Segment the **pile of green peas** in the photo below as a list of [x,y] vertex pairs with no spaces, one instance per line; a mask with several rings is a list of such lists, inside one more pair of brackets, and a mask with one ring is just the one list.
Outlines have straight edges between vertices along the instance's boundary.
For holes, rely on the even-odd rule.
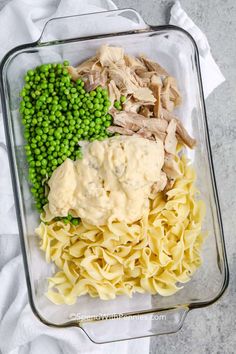
[[67,60],[62,64],[44,64],[28,71],[25,77],[25,84],[21,92],[22,100],[20,104],[20,112],[22,116],[22,122],[24,126],[24,136],[27,143],[25,147],[26,154],[29,167],[29,179],[32,186],[31,191],[36,202],[37,209],[41,211],[43,206],[47,203],[47,198],[45,194],[45,183],[50,177],[54,170],[67,158],[74,160],[82,157],[81,150],[77,142],[84,140],[102,140],[109,136],[107,129],[112,123],[112,118],[108,111],[110,104],[107,90],[99,87],[92,91],[86,92],[84,88],[84,83],[80,78],[75,82],[72,81],[71,77],[66,68],[69,64]]

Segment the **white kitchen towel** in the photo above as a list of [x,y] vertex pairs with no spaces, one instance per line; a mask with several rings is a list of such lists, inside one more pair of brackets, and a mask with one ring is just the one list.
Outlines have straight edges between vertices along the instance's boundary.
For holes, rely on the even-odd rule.
[[[110,353],[114,354],[119,352],[131,354],[136,353],[147,354],[149,347],[149,339],[144,339],[104,345],[96,345],[90,342],[84,334],[76,328],[60,329],[46,327],[34,317],[28,304],[25,280],[15,217],[15,212],[7,156],[4,144],[3,122],[0,114],[0,233],[0,282],[1,286],[0,299],[0,349],[3,354],[9,353],[14,354],[36,354],[47,353],[51,354],[66,353],[70,354],[79,353]],[[1,29],[0,34],[0,59],[9,50],[17,45],[38,39],[46,20],[53,17],[90,12],[100,11],[104,9],[116,9],[115,5],[109,0],[17,0],[13,0],[3,8],[0,14]],[[217,86],[225,80],[211,55],[209,45],[205,36],[180,7],[179,1],[171,9],[171,23],[184,28],[192,34],[196,41],[199,50],[205,97]]]
[[191,34],[195,41],[197,45],[200,57],[200,62],[204,94],[205,98],[218,86],[225,81],[224,77],[212,56],[209,44],[206,36],[196,25],[190,18],[182,8],[180,2],[176,1],[174,5],[172,6],[171,11],[170,24],[178,26],[184,29]]

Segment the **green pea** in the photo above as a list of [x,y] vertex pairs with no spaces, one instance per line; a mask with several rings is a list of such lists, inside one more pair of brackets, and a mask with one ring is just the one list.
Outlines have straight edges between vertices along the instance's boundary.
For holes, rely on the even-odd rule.
[[46,167],[47,165],[47,160],[46,159],[42,159],[41,164],[41,166]]
[[60,139],[61,138],[61,134],[60,133],[56,131],[54,134],[57,139]]
[[71,223],[75,226],[77,226],[79,223],[79,219],[77,219],[73,218],[71,221]]
[[94,107],[93,103],[89,102],[87,102],[87,105],[88,109],[92,110]]
[[101,117],[101,112],[97,110],[96,112],[95,110],[95,117]]
[[53,159],[52,161],[52,165],[56,166],[58,163],[57,159]]
[[114,107],[118,109],[120,106],[120,102],[119,101],[115,101],[114,103]]
[[105,127],[109,127],[111,124],[111,123],[107,121],[104,123]]
[[96,118],[95,121],[96,124],[101,124],[102,123],[102,119],[100,118]]
[[40,154],[40,149],[36,148],[34,151],[35,154],[38,155]]
[[44,169],[41,169],[41,175],[44,175],[42,176],[46,175],[47,172],[46,169],[42,168]]
[[85,119],[84,122],[85,125],[89,125],[90,124],[90,120],[89,119]]

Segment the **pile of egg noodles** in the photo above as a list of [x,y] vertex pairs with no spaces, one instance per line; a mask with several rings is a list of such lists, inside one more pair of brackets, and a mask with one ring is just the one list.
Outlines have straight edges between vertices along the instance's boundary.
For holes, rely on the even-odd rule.
[[45,223],[42,216],[42,221],[36,231],[41,240],[41,249],[45,252],[47,262],[54,262],[59,269],[57,273],[49,279],[49,286],[47,297],[56,304],[74,304],[78,296],[88,294],[92,297],[99,297],[104,300],[114,299],[118,295],[124,294],[130,296],[135,292],[142,293],[159,294],[163,296],[171,295],[181,289],[181,284],[188,282],[191,276],[201,263],[201,248],[204,238],[202,231],[202,223],[205,212],[205,204],[196,198],[197,192],[195,185],[196,176],[194,171],[184,156],[180,157],[176,156],[176,161],[182,173],[176,180],[172,189],[165,193],[159,192],[154,200],[150,200],[150,209],[140,220],[131,224],[127,224],[110,219],[106,226],[93,226],[82,221],[79,225],[66,224],[61,221],[52,221]]

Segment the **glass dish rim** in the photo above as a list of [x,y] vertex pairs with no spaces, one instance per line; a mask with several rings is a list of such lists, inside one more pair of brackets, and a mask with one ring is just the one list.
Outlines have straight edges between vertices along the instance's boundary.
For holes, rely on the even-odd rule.
[[[68,43],[105,38],[131,35],[144,33],[154,33],[165,30],[173,30],[178,31],[185,35],[192,42],[195,53],[195,62],[197,73],[200,92],[200,98],[202,105],[206,136],[206,144],[209,161],[209,165],[214,198],[219,226],[221,243],[222,243],[222,256],[224,267],[224,280],[221,289],[215,297],[207,301],[178,305],[165,308],[155,308],[148,310],[137,311],[125,313],[126,316],[139,315],[161,312],[181,308],[185,308],[189,311],[195,308],[199,308],[208,306],[216,302],[223,294],[227,288],[229,283],[229,273],[222,220],[216,182],[213,163],[209,134],[204,96],[203,91],[202,81],[199,58],[199,52],[195,41],[189,33],[180,27],[172,25],[160,25],[158,26],[150,25],[144,29],[125,31],[123,32],[84,36],[75,38],[49,41],[44,43],[40,42],[42,36],[36,41],[17,46],[10,50],[3,58],[0,64],[0,93],[6,142],[13,190],[20,241],[29,300],[30,306],[34,314],[40,321],[46,325],[59,328],[63,328],[75,326],[80,328],[88,335],[79,324],[87,320],[74,320],[59,324],[52,323],[42,317],[37,308],[34,301],[30,280],[29,268],[27,258],[27,254],[21,216],[21,212],[16,175],[17,171],[14,166],[13,147],[11,143],[9,125],[8,125],[6,96],[4,90],[4,82],[3,77],[5,65],[10,58],[13,59],[15,54],[26,49],[57,45]],[[88,15],[95,15],[98,13],[85,14],[69,16],[63,16],[56,19],[63,19]],[[45,25],[42,34],[48,23],[54,19],[50,19]],[[112,317],[107,316],[106,320],[112,319]],[[111,10],[110,13],[118,10]],[[95,321],[100,321],[100,319],[96,319]]]

